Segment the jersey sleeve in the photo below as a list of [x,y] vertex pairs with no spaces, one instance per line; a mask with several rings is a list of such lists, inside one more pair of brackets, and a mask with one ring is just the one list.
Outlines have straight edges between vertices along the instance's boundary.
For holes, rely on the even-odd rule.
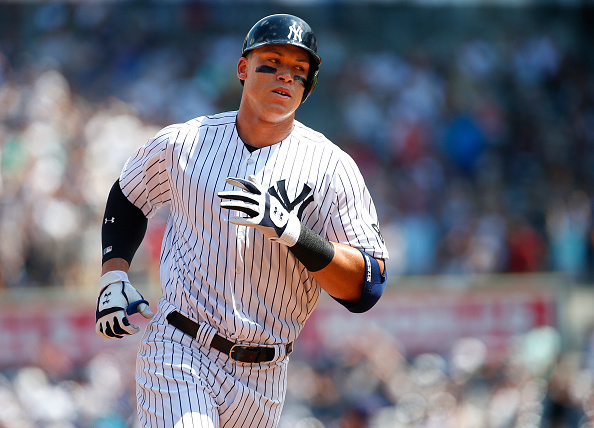
[[346,244],[364,251],[375,258],[388,259],[389,255],[379,227],[379,223],[375,207],[369,191],[359,170],[352,158],[345,154],[338,163],[332,184],[335,192],[335,206],[330,215],[330,219],[326,234],[329,240]]
[[125,196],[149,218],[153,217],[159,207],[170,204],[171,198],[171,192],[169,179],[171,142],[176,132],[175,127],[171,126],[161,130],[155,137],[150,139],[131,156],[126,163],[120,175],[120,186]]

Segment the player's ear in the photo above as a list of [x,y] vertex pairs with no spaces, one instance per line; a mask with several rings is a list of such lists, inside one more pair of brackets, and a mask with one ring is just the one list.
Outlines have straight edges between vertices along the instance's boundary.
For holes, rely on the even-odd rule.
[[240,58],[238,62],[237,69],[237,75],[239,79],[243,81],[247,78],[247,60],[244,56],[240,57]]

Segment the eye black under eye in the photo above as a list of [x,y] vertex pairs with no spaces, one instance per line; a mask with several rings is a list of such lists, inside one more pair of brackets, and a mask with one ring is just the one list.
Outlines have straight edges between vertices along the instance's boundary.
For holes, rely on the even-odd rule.
[[277,69],[268,65],[260,65],[262,66],[258,66],[255,71],[260,73],[264,73],[275,74],[277,71]]
[[298,81],[304,84],[305,85],[307,81],[304,77],[299,75],[295,75],[294,78],[294,80]]

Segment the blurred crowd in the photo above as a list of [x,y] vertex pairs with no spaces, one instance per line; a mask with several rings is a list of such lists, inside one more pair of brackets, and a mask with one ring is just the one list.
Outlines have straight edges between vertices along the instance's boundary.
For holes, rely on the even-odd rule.
[[[349,132],[355,139],[353,150],[357,155],[371,145],[376,151],[365,153],[362,167],[371,184],[383,218],[382,227],[397,257],[402,257],[396,270],[403,274],[420,274],[558,271],[577,277],[588,276],[592,263],[592,198],[594,139],[594,73],[579,56],[575,56],[551,35],[543,32],[503,41],[473,39],[459,44],[446,65],[438,63],[425,56],[400,57],[386,53],[357,59],[359,74],[347,80],[361,82],[344,104],[347,121],[356,125]],[[377,135],[369,134],[369,129],[377,130]],[[348,93],[346,81],[341,90]]]
[[[322,132],[356,158],[378,207],[381,227],[392,255],[389,265],[392,275],[557,271],[580,277],[590,275],[592,256],[592,188],[594,173],[594,74],[579,29],[571,19],[558,21],[554,31],[536,27],[516,34],[502,31],[460,39],[444,34],[429,48],[419,49],[413,42],[398,50],[369,36],[369,44],[349,27],[319,23],[320,51],[324,59],[317,91],[298,113],[298,118]],[[3,5],[0,45],[0,287],[85,284],[95,279],[99,261],[99,228],[106,194],[130,153],[163,126],[201,115],[237,108],[241,89],[234,72],[243,35],[250,23],[238,23],[213,5],[165,7],[86,2],[75,5],[52,3],[32,6]],[[135,264],[144,273],[158,249],[162,221],[155,221],[155,237]]]
[[[553,328],[542,327],[515,338],[505,350],[495,353],[475,338],[462,338],[453,343],[450,352],[443,355],[428,352],[406,358],[397,340],[381,331],[371,331],[364,337],[351,337],[340,344],[340,349],[326,348],[315,357],[302,355],[297,351],[291,357],[288,384],[288,393],[279,428],[588,428],[594,427],[594,392],[592,386],[594,375],[592,337],[584,353],[561,353],[559,332]],[[95,356],[85,366],[75,368],[53,363],[18,368],[0,374],[0,428],[139,428],[135,414],[134,367],[134,354],[109,351]]]
[[514,339],[502,353],[495,353],[476,338],[462,338],[454,342],[447,354],[424,353],[406,358],[396,338],[377,330],[364,337],[353,337],[337,349],[327,349],[313,364],[305,360],[292,363],[289,381],[289,398],[283,415],[285,428],[413,428],[584,428],[594,426],[594,405],[592,393],[592,370],[578,354],[559,354],[559,333],[554,329],[547,327],[535,329]]

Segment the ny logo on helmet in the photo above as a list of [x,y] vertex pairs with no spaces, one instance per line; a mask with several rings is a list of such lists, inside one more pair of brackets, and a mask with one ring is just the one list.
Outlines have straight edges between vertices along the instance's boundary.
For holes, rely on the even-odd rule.
[[289,27],[290,31],[287,37],[289,39],[293,38],[294,41],[302,42],[302,36],[303,28],[299,27],[294,23]]

